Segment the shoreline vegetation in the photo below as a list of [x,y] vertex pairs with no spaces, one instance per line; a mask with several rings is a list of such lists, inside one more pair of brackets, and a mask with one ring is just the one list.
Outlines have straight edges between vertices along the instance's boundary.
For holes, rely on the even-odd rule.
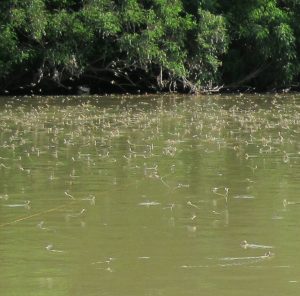
[[33,95],[130,93],[134,94],[171,92],[188,93],[245,92],[287,92],[291,90],[300,91],[300,0],[253,0],[249,1],[231,0],[42,0],[6,0],[0,2],[0,95]]

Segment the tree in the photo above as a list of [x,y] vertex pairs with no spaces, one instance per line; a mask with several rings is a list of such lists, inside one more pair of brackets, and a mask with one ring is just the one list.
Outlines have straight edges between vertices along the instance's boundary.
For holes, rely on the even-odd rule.
[[1,43],[0,54],[1,79],[7,87],[13,88],[18,86],[35,87],[38,83],[40,87],[58,86],[67,90],[72,85],[72,81],[86,82],[104,85],[124,91],[128,89],[168,90],[185,89],[194,91],[211,86],[217,81],[217,71],[221,63],[218,57],[226,51],[227,43],[225,23],[222,18],[200,8],[197,14],[192,15],[185,10],[181,0],[147,0],[143,1],[131,0],[118,1],[106,0],[66,0],[60,1],[38,0],[11,0],[2,5],[4,15],[10,15],[2,20],[0,39],[6,40]]
[[171,90],[192,91],[210,91],[218,89],[223,84],[234,87],[249,86],[265,89],[291,86],[299,81],[300,26],[298,20],[300,16],[300,0],[251,0],[247,1],[231,0],[59,0],[2,0],[0,4],[0,90],[8,89],[14,91],[25,88],[26,92],[39,90],[75,92],[77,85],[86,84],[96,92],[111,91],[167,91]]
[[296,51],[296,39],[294,31],[292,27],[292,15],[286,10],[279,7],[276,0],[254,0],[246,2],[232,1],[224,1],[222,8],[226,15],[230,28],[230,32],[231,40],[229,52],[224,62],[225,66],[224,71],[226,82],[233,86],[248,84],[262,88],[278,87],[290,85],[297,74],[298,62]]

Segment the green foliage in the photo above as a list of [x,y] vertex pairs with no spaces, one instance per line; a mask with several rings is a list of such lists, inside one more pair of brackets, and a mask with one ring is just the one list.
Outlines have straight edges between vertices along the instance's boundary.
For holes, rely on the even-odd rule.
[[225,20],[222,16],[215,15],[200,8],[198,12],[199,16],[199,20],[196,25],[196,35],[195,42],[192,49],[192,56],[189,62],[189,68],[192,69],[194,78],[199,84],[199,85],[212,87],[215,81],[218,81],[218,70],[222,63],[220,57],[227,51],[228,45],[228,39]]
[[223,83],[234,86],[245,85],[256,86],[263,89],[286,86],[298,83],[300,66],[299,60],[300,44],[300,0],[252,0],[248,1],[230,0],[69,0],[2,0],[0,6],[0,88],[16,89],[21,86],[36,85],[56,85],[67,89],[73,82],[105,85],[123,91],[127,89],[178,90],[208,90]]
[[9,74],[14,65],[18,63],[21,59],[20,53],[17,46],[17,39],[15,35],[11,30],[9,27],[6,27],[1,29],[0,34],[0,57],[1,55],[0,64],[0,72],[2,76],[5,76]]
[[[178,78],[186,75],[187,70],[185,67],[186,55],[187,55],[184,42],[186,37],[186,32],[192,28],[193,22],[190,16],[186,16],[182,9],[181,1],[175,0],[160,0],[152,1],[151,9],[147,9],[134,0],[125,2],[121,16],[123,28],[123,33],[119,41],[121,50],[125,52],[128,57],[128,60],[131,66],[137,67],[147,73],[152,72],[151,74],[158,77],[158,81],[159,87],[164,87],[166,84],[171,83]],[[167,81],[163,81],[165,76]]]
[[244,5],[237,1],[232,1],[236,3],[227,10],[227,18],[230,24],[231,38],[231,44],[228,56],[225,62],[225,72],[229,80],[241,83],[249,83],[254,86],[258,86],[263,88],[272,87],[286,86],[290,85],[298,73],[297,69],[298,59],[296,52],[296,38],[295,33],[292,27],[292,15],[287,8],[283,8],[278,5],[278,1],[274,0],[257,0],[248,2]]

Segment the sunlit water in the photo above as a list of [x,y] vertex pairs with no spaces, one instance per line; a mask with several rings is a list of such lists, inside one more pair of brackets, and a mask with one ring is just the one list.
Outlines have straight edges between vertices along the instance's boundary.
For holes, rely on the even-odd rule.
[[1,99],[0,120],[0,296],[16,295],[109,295],[113,296],[168,295],[172,296],[199,295],[299,295],[300,289],[300,195],[300,96],[294,95],[282,96],[271,95],[267,96],[158,97],[112,98],[95,97],[83,98],[27,98]]

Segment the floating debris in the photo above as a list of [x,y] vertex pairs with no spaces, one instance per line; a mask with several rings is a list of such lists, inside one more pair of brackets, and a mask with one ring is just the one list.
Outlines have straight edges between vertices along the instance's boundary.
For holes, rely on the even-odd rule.
[[[221,196],[225,198],[226,204],[228,203],[228,199],[229,189],[228,187],[222,187],[220,188],[216,187],[212,189],[212,192],[217,195]],[[223,191],[225,192],[220,192],[220,190]]]
[[53,244],[50,244],[46,246],[45,249],[50,252],[58,253],[62,253],[65,251],[54,249],[54,248]]
[[271,249],[275,248],[272,246],[257,244],[249,243],[245,240],[243,241],[242,241],[240,245],[241,245],[242,248],[246,249],[250,248],[251,249]]
[[9,199],[9,196],[7,194],[1,195],[0,196],[0,201],[1,199],[6,201],[7,200]]
[[224,267],[236,266],[243,265],[247,265],[261,262],[265,260],[273,258],[275,255],[275,254],[268,251],[268,252],[261,256],[256,256],[238,257],[226,257],[218,259],[221,261],[226,261],[230,263],[219,264],[219,266]]
[[77,218],[83,216],[84,213],[86,213],[86,209],[83,208],[79,213],[75,213],[69,214],[66,215],[66,219],[73,218]]
[[37,229],[38,228],[42,230],[49,231],[54,231],[55,233],[55,230],[48,227],[43,226],[45,225],[45,222],[44,221],[40,221],[37,225]]
[[263,259],[272,257],[276,254],[270,252],[269,250],[268,252],[261,256],[253,256],[237,257],[225,257],[218,259],[221,261],[232,261],[241,260],[258,259]]
[[155,201],[148,201],[146,202],[142,202],[137,205],[142,206],[146,206],[147,207],[160,205],[160,203]]
[[171,205],[167,205],[167,206],[163,208],[163,210],[167,209],[171,209],[169,210],[173,211],[173,209],[175,206],[175,204],[169,204]]
[[196,268],[207,268],[211,266],[209,265],[182,265],[181,268],[191,269]]
[[137,259],[145,260],[149,260],[151,258],[148,256],[139,256],[141,257],[137,257]]
[[70,199],[75,200],[75,197],[72,195],[67,191],[65,191],[64,194],[70,198]]
[[283,206],[286,207],[290,205],[300,205],[300,201],[289,201],[286,199],[284,199],[283,202]]
[[237,195],[232,197],[235,199],[254,199],[255,197],[251,195]]
[[31,209],[31,201],[27,200],[23,203],[19,204],[6,204],[2,206],[13,208],[24,208],[28,210]]
[[200,209],[197,205],[193,204],[191,201],[188,201],[187,204],[188,205],[195,208]]
[[90,194],[88,197],[80,199],[83,201],[89,201],[91,205],[95,205],[96,197],[95,196]]

